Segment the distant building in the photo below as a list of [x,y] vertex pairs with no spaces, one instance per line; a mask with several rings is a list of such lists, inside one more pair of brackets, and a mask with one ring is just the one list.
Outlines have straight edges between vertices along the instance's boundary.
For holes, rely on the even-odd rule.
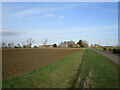
[[73,48],[74,47],[80,47],[80,45],[78,44],[74,44]]
[[96,44],[94,44],[94,47],[100,47],[100,45]]
[[52,48],[54,46],[52,45],[46,45],[47,48]]
[[53,48],[53,45],[39,45],[39,48]]

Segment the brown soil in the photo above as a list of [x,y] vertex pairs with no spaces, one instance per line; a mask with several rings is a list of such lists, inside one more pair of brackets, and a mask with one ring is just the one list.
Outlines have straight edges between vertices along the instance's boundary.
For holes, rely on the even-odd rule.
[[28,72],[33,70],[47,65],[53,63],[53,62],[62,58],[67,55],[68,55],[73,52],[79,49],[3,49],[2,52],[2,72],[3,78],[5,78],[19,74],[24,74],[22,73]]

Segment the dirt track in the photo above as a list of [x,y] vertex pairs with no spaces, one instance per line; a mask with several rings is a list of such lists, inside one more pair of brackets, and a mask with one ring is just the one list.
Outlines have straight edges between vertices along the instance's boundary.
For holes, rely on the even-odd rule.
[[7,50],[2,50],[2,66],[3,78],[5,78],[16,75],[17,74],[22,74],[26,72],[32,71],[33,70],[47,65],[52,63],[57,60],[59,60],[59,59],[64,57],[64,56],[68,55],[73,52],[79,49],[5,49]]
[[96,51],[96,52],[101,54],[101,55],[105,56],[115,62],[120,65],[120,61],[119,60],[120,56],[111,54],[106,52],[100,51],[101,50],[91,49],[95,51]]

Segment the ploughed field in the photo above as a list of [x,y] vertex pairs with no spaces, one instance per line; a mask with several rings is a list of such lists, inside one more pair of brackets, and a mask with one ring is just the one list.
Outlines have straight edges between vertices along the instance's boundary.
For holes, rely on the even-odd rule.
[[28,72],[33,70],[47,65],[53,63],[53,62],[62,58],[76,51],[76,50],[80,50],[78,49],[70,49],[62,48],[64,49],[59,48],[61,49],[55,48],[57,49],[3,49],[2,52],[2,72],[3,78],[5,78],[19,74],[24,74],[22,73]]

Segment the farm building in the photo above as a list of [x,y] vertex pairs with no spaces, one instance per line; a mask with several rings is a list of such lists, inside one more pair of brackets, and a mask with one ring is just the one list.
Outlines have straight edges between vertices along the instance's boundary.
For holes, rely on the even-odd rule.
[[39,48],[53,48],[53,45],[39,45]]
[[80,45],[78,44],[74,44],[73,48],[74,47],[80,47]]
[[100,47],[100,45],[96,44],[94,44],[94,47]]

